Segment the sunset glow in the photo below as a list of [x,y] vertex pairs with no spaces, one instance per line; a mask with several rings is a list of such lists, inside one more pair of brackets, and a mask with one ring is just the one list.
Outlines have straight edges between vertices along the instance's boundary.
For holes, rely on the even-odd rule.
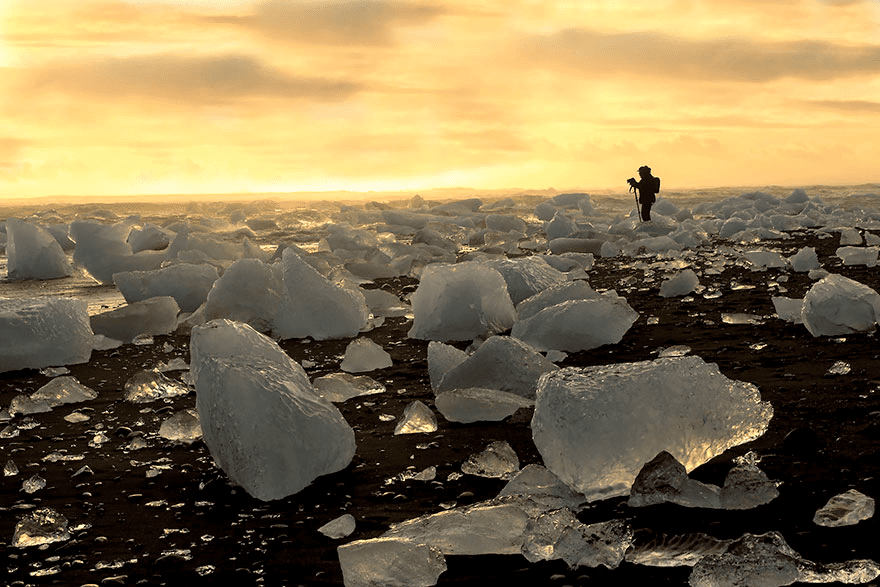
[[69,195],[427,189],[434,187],[513,188],[622,188],[640,165],[651,165],[669,189],[706,186],[876,183],[880,110],[880,2],[873,0],[691,0],[583,1],[486,0],[234,1],[0,0],[0,198]]

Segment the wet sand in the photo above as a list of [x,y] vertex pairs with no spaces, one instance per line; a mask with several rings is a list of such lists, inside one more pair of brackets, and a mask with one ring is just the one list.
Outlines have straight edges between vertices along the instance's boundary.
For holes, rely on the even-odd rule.
[[[391,524],[443,509],[440,504],[466,505],[494,497],[506,482],[467,475],[449,480],[471,454],[482,451],[491,441],[505,440],[515,449],[522,466],[542,460],[531,439],[528,411],[521,411],[500,423],[449,424],[439,413],[437,433],[393,436],[396,420],[384,421],[381,415],[400,417],[406,405],[417,398],[433,408],[426,358],[427,343],[406,338],[411,322],[395,317],[367,335],[391,354],[394,365],[368,374],[388,387],[383,395],[354,398],[338,406],[356,433],[358,451],[348,469],[319,479],[297,495],[265,504],[232,485],[214,463],[203,441],[180,446],[156,436],[161,422],[177,411],[195,407],[195,393],[146,405],[123,401],[123,385],[134,373],[178,357],[188,361],[188,336],[156,337],[154,344],[94,352],[89,364],[69,366],[70,374],[99,393],[97,399],[30,416],[36,425],[0,442],[2,463],[12,460],[21,472],[1,479],[0,518],[3,584],[13,585],[214,585],[342,585],[336,548],[341,543],[381,535]],[[636,540],[700,531],[720,539],[777,530],[802,557],[822,564],[879,557],[876,517],[849,527],[825,528],[813,524],[813,513],[831,497],[852,488],[876,499],[880,496],[880,352],[874,333],[815,338],[803,327],[774,318],[773,295],[801,298],[813,283],[805,274],[728,265],[719,274],[701,274],[701,284],[719,297],[660,298],[658,291],[664,273],[651,268],[656,259],[648,256],[620,268],[617,260],[598,259],[589,279],[595,289],[615,288],[641,316],[620,343],[570,355],[560,366],[582,366],[654,359],[660,349],[683,344],[730,378],[754,383],[776,411],[765,436],[730,450],[692,472],[690,477],[720,486],[735,457],[753,449],[761,456],[760,468],[780,484],[780,497],[748,512],[688,509],[672,505],[630,508],[623,497],[595,503],[578,516],[588,523],[623,517],[636,529]],[[540,585],[686,585],[690,567],[660,568],[623,563],[616,569],[570,569],[561,561],[532,564],[519,555],[447,556],[448,570],[440,576],[439,585],[525,584]],[[51,507],[68,518],[73,539],[43,547],[10,547],[17,519],[37,507]],[[763,244],[788,256],[806,244],[815,247],[825,268],[880,290],[877,268],[843,267],[834,255],[838,240],[800,233],[796,238]],[[295,359],[314,362],[307,372],[313,378],[337,371],[348,340],[316,342],[284,341],[281,346]],[[0,374],[0,405],[7,406],[16,394],[33,392],[50,380],[34,370]],[[346,512],[357,518],[356,532],[341,541],[325,537],[316,529]],[[412,466],[417,472],[432,465],[438,467],[435,481],[388,481]],[[415,280],[400,278],[378,283],[400,295],[415,289]],[[760,318],[761,324],[727,324],[722,315],[740,313]],[[36,473],[46,480],[46,487],[29,495],[21,484]],[[75,410],[91,416],[87,422],[69,423],[63,418]],[[840,360],[851,366],[845,376],[827,373]],[[149,446],[138,451],[124,448],[139,435]],[[79,460],[45,460],[53,452]],[[92,473],[72,476],[86,464]],[[697,271],[711,261],[696,260]],[[93,442],[103,432],[106,442]]]

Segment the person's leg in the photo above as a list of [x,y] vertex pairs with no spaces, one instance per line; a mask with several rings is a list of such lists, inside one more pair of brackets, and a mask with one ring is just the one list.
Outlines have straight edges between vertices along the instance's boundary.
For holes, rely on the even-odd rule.
[[649,201],[642,204],[642,220],[647,221],[651,220],[650,216],[650,212],[652,203]]

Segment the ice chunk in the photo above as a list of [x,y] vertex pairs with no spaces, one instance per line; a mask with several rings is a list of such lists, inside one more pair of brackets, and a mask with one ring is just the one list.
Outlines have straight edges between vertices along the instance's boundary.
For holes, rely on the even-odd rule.
[[202,431],[199,416],[196,410],[190,409],[186,409],[178,412],[169,418],[162,422],[158,432],[159,436],[168,440],[188,445],[202,438]]
[[396,426],[394,433],[395,435],[419,433],[429,433],[437,430],[437,421],[432,411],[422,401],[416,400],[406,406],[402,416]]
[[530,521],[527,529],[522,551],[525,558],[531,562],[561,559],[568,564],[570,568],[603,566],[615,570],[624,559],[624,555],[633,542],[634,531],[625,520],[614,520],[588,525],[582,523],[566,508],[545,513]]
[[797,324],[802,324],[802,319],[803,299],[795,299],[779,296],[774,296],[771,299],[777,314],[780,319]]
[[49,232],[38,226],[16,218],[7,218],[6,223],[7,243],[6,247],[7,263],[7,270],[9,279],[37,279],[42,280],[59,278],[72,275],[73,269],[59,243]]
[[761,402],[758,390],[754,385],[729,379],[720,373],[716,364],[708,364],[696,356],[663,358],[649,361],[582,368],[566,368],[543,375],[539,383],[535,412],[532,419],[533,437],[547,467],[573,488],[592,500],[627,494],[642,465],[663,450],[667,450],[690,471],[728,448],[762,436],[774,411],[768,402]]
[[373,587],[381,585],[387,587],[430,587],[436,584],[439,576],[447,569],[444,556],[439,550],[433,547],[404,539],[388,538],[376,538],[374,539],[357,541],[342,545],[337,549],[345,587]]
[[691,269],[685,269],[661,283],[660,292],[660,297],[673,297],[684,296],[694,292],[700,283],[696,273]]
[[544,466],[536,464],[529,464],[518,472],[505,486],[499,493],[499,497],[514,495],[526,496],[530,499],[543,505],[544,510],[553,510],[565,507],[574,511],[579,511],[585,503],[582,495],[574,491]]
[[312,383],[317,393],[326,399],[334,403],[339,403],[358,396],[377,394],[385,391],[386,387],[377,381],[367,376],[354,376],[347,373],[335,373],[316,378]]
[[167,296],[163,296],[132,303],[114,310],[95,315],[90,318],[91,327],[94,333],[125,342],[130,342],[139,335],[160,335],[169,334],[175,331],[177,327],[177,317],[180,310],[174,298]]
[[472,455],[463,463],[461,468],[463,473],[490,478],[500,478],[509,481],[519,470],[519,459],[510,445],[505,441],[496,441],[489,444],[485,450],[477,454]]
[[520,554],[530,516],[517,501],[507,498],[500,499],[452,509],[411,519],[393,526],[383,536],[389,538],[405,539],[435,547],[445,555]]
[[445,375],[455,367],[465,361],[469,356],[466,352],[458,349],[450,345],[437,341],[431,341],[428,346],[427,355],[428,369],[431,386],[434,391],[438,389],[440,382]]
[[597,299],[568,301],[548,307],[528,319],[517,321],[512,330],[511,335],[524,341],[538,350],[558,350],[570,352],[593,349],[606,344],[618,343],[640,315],[632,309],[624,298],[617,296],[615,292],[607,292]]
[[840,240],[839,244],[842,246],[851,245],[860,245],[863,241],[861,233],[857,229],[851,228],[849,229],[845,229],[841,231]]
[[804,297],[802,311],[803,323],[813,336],[835,336],[858,332],[874,331],[880,310],[880,294],[870,287],[838,274],[831,274],[814,284]]
[[284,298],[273,329],[274,334],[283,338],[296,338],[311,337],[317,340],[354,337],[367,325],[369,313],[363,294],[359,291],[345,288],[334,284],[307,263],[293,250],[289,248],[282,252],[284,294]]
[[154,270],[117,272],[113,276],[114,282],[128,304],[160,296],[170,296],[174,298],[182,312],[193,312],[205,301],[212,287],[219,277],[217,268],[209,264],[198,264],[180,263]]
[[29,396],[25,395],[17,396],[10,402],[9,413],[13,415],[18,414],[27,414],[47,412],[55,407],[66,404],[86,401],[97,398],[97,393],[92,389],[81,384],[74,376],[62,376],[54,379]]
[[488,265],[496,269],[505,280],[511,300],[515,305],[555,284],[567,282],[564,274],[550,266],[540,256],[528,256],[511,259],[503,259],[487,261]]
[[817,511],[813,519],[814,523],[821,526],[834,527],[852,525],[872,517],[875,512],[875,500],[854,489],[850,489],[846,492],[832,497],[827,504]]
[[90,359],[94,335],[90,328],[86,302],[78,299],[49,297],[38,299],[0,299],[0,372],[31,368],[38,369],[53,366],[86,363]]
[[365,289],[361,288],[360,290],[365,299],[366,304],[374,316],[391,317],[397,317],[404,316],[411,311],[409,305],[404,303],[395,295],[389,292],[379,289]]
[[464,262],[452,265],[437,263],[431,264],[425,267],[418,287],[411,299],[414,316],[414,323],[408,334],[410,338],[441,341],[445,342],[467,340],[504,331],[513,325],[516,314],[504,279],[497,270],[477,262]]
[[787,260],[778,253],[772,251],[762,250],[757,251],[748,251],[743,254],[746,260],[753,266],[760,269],[775,268],[782,268],[787,266]]
[[70,224],[70,236],[76,243],[73,258],[74,263],[83,268],[95,279],[104,284],[113,284],[113,274],[128,271],[140,271],[157,269],[165,259],[165,252],[145,251],[135,254],[126,240],[131,227],[123,223],[108,225],[90,221],[77,220]]
[[780,495],[776,483],[768,478],[765,473],[756,466],[748,463],[740,463],[731,469],[726,477],[720,493],[721,503],[721,508],[731,510],[741,510],[753,508],[768,503]]
[[534,400],[538,378],[544,373],[556,370],[558,367],[521,340],[507,336],[493,336],[484,342],[471,356],[447,372],[437,387],[438,392],[476,387],[500,390]]
[[149,250],[163,250],[171,243],[171,237],[168,232],[157,226],[152,224],[147,224],[140,228],[133,228],[129,234],[127,240],[132,249],[133,253]]
[[694,533],[682,535],[670,535],[661,534],[649,539],[645,536],[646,532],[642,531],[642,535],[626,554],[626,561],[636,564],[659,567],[693,566],[702,558],[709,555],[719,555],[726,551],[733,540],[721,540],[702,533]]
[[349,343],[345,351],[343,360],[340,366],[341,370],[351,373],[373,371],[373,370],[382,369],[392,366],[392,360],[390,355],[379,345],[367,338],[358,338]]
[[124,400],[134,403],[148,403],[162,399],[178,397],[189,393],[189,388],[181,382],[170,378],[156,370],[143,370],[128,379],[124,385]]
[[865,265],[869,267],[876,267],[878,256],[878,247],[847,247],[841,247],[836,250],[836,256],[842,260],[844,265],[848,266],[855,265]]
[[576,280],[553,285],[519,303],[517,307],[517,320],[526,320],[546,308],[570,300],[597,299],[601,297],[586,281]]
[[793,271],[800,272],[806,272],[817,269],[821,267],[814,247],[803,247],[794,255],[788,259]]
[[337,518],[318,528],[318,531],[328,537],[336,539],[347,537],[354,532],[356,525],[356,519],[350,514],[345,514]]
[[439,393],[435,399],[435,404],[438,410],[447,420],[455,422],[468,423],[479,421],[500,421],[513,414],[519,409],[533,406],[534,402],[519,395],[491,389],[471,388],[464,388]]
[[71,536],[68,529],[69,522],[64,515],[48,507],[43,507],[37,509],[21,518],[16,525],[15,531],[12,540],[12,546],[22,548],[47,544],[69,540]]

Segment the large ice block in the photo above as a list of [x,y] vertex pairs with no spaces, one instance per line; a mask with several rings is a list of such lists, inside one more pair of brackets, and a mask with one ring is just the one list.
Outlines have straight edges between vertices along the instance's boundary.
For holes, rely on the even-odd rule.
[[717,365],[706,363],[698,356],[683,356],[648,361],[582,368],[567,368],[543,375],[539,383],[535,412],[532,421],[533,437],[547,467],[566,483],[592,500],[627,494],[641,467],[665,449],[690,471],[730,447],[755,439],[765,432],[773,413],[770,403],[761,401],[759,391],[754,385],[729,379],[719,372]]
[[437,548],[404,539],[388,538],[383,537],[348,543],[337,548],[345,587],[373,587],[381,585],[387,587],[429,587],[436,584],[438,578],[446,569],[445,557]]
[[40,368],[89,362],[94,335],[90,326],[86,302],[78,299],[53,297],[37,299],[0,299],[0,372],[29,368]]
[[836,336],[860,332],[874,331],[880,313],[880,294],[868,286],[838,274],[831,274],[814,284],[804,297],[802,309],[802,321],[813,336]]
[[115,273],[113,278],[116,285],[129,304],[158,296],[170,296],[174,298],[182,312],[194,312],[207,298],[208,294],[218,277],[217,268],[209,264],[197,264],[181,263],[148,271],[130,271]]
[[419,285],[411,299],[414,316],[413,325],[408,334],[410,338],[447,342],[452,341],[464,341],[501,332],[511,327],[514,323],[516,314],[504,279],[497,270],[478,262],[465,262],[451,265],[437,263],[426,266],[421,276]]
[[71,275],[73,270],[62,248],[56,239],[46,230],[38,226],[16,218],[8,218],[6,222],[7,242],[6,248],[8,277],[12,279],[53,279]]
[[179,308],[175,299],[169,296],[162,296],[131,303],[122,307],[90,317],[91,326],[94,333],[127,343],[139,335],[161,335],[173,333],[177,326],[177,319]]

